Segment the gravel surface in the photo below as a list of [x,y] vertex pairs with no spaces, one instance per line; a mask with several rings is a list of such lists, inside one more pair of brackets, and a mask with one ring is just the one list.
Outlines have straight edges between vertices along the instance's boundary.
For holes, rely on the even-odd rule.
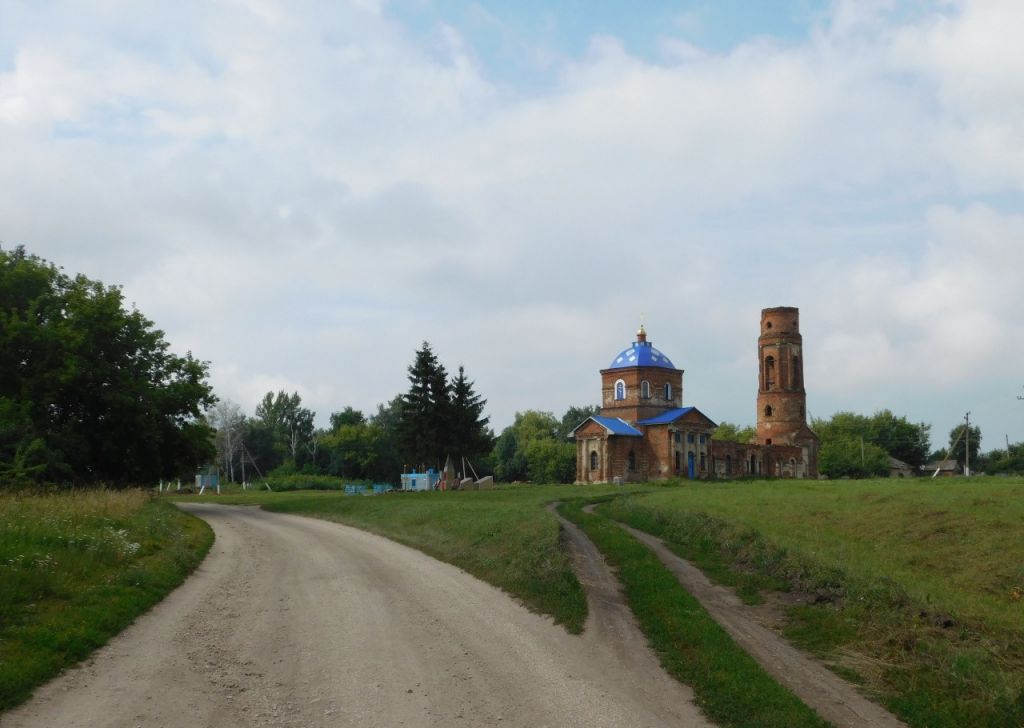
[[208,558],[184,585],[87,661],[39,689],[30,702],[0,718],[4,728],[99,726],[219,727],[280,726],[552,726],[709,726],[692,702],[691,692],[662,672],[636,628],[600,558],[587,566],[585,581],[604,583],[605,593],[591,597],[592,614],[584,637],[573,637],[548,619],[531,613],[502,592],[449,565],[375,535],[333,523],[239,507],[189,503],[182,507],[210,522],[218,538]]

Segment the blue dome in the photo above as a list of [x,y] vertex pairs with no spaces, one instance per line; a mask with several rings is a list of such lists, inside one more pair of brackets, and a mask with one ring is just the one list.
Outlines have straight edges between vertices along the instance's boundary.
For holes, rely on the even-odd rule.
[[655,348],[649,341],[637,341],[615,357],[608,369],[636,367],[657,367],[671,369],[677,369],[668,357]]

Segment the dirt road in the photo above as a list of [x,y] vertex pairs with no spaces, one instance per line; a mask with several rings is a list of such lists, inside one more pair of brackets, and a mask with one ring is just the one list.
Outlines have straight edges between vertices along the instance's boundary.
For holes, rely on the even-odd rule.
[[186,583],[87,662],[40,689],[27,705],[0,718],[3,728],[98,726],[194,727],[303,726],[708,726],[692,703],[689,691],[664,674],[627,618],[589,624],[585,637],[572,637],[547,619],[530,613],[501,592],[452,567],[388,540],[336,524],[246,508],[199,504],[184,506],[213,525],[217,539],[209,558]]

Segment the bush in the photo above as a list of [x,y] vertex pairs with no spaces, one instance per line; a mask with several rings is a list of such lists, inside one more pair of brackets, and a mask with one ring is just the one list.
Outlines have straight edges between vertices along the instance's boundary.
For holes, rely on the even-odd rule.
[[274,492],[284,491],[307,490],[343,490],[345,484],[353,483],[362,484],[369,484],[364,481],[345,480],[331,476],[299,474],[273,475],[267,479],[267,483]]

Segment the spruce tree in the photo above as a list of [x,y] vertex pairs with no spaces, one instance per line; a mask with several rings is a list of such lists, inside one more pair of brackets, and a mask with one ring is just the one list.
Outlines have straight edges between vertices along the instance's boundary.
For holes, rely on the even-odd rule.
[[494,439],[488,427],[489,418],[481,416],[486,400],[481,398],[473,389],[474,383],[465,376],[464,367],[460,366],[458,372],[451,385],[451,412],[449,434],[450,451],[453,456],[463,456],[471,459],[488,453],[492,448]]
[[418,466],[439,467],[444,456],[445,431],[450,404],[450,394],[446,371],[437,359],[428,342],[424,341],[421,349],[416,352],[414,363],[409,368],[410,389],[402,398],[401,416],[398,428],[401,442],[401,450],[411,465]]

